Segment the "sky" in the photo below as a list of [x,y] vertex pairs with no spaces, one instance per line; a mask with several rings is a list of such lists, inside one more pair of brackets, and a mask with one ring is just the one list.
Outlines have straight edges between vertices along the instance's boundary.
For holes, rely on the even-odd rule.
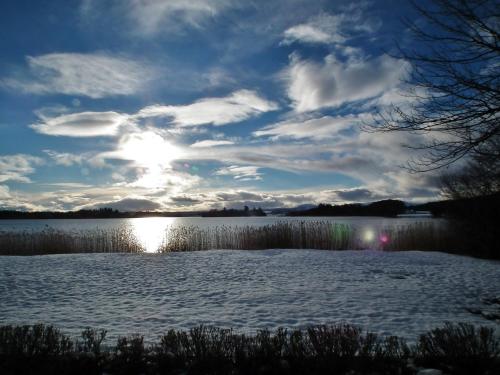
[[403,108],[412,105],[407,93],[412,64],[397,56],[396,45],[413,47],[411,35],[401,19],[420,21],[408,2],[397,0],[348,1],[275,0],[3,0],[0,23],[0,208],[24,210],[69,210],[109,207],[125,211],[146,210],[177,211],[249,207],[292,207],[304,204],[366,202],[389,198],[423,202],[439,197],[436,174],[411,174],[402,167],[413,155],[406,146],[422,143],[422,135],[403,133],[372,133],[363,129],[395,104]]

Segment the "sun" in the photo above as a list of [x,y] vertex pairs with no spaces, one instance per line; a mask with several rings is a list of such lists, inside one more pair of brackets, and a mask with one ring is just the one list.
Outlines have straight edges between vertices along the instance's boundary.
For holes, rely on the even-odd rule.
[[133,133],[126,136],[123,140],[120,149],[125,159],[132,160],[139,166],[148,168],[157,166],[164,167],[169,166],[172,161],[179,158],[181,154],[180,149],[164,138],[160,135],[152,131],[148,131],[143,133]]
[[134,186],[148,188],[164,188],[169,181],[169,171],[172,170],[171,165],[173,161],[182,157],[182,150],[160,135],[152,131],[147,131],[142,133],[134,133],[127,135],[122,139],[119,151],[121,158],[132,161],[140,172],[137,180],[131,184]]

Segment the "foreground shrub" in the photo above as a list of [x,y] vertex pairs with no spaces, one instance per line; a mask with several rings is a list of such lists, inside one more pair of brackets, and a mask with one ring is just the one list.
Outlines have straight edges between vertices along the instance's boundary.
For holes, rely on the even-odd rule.
[[416,349],[416,359],[417,363],[422,365],[441,368],[446,371],[452,371],[457,374],[484,374],[495,371],[500,371],[499,354],[500,356],[500,343],[498,337],[495,336],[495,332],[492,328],[482,327],[477,328],[470,324],[464,323],[456,324],[446,323],[443,328],[437,328],[427,333],[420,336],[418,342]]
[[0,326],[0,354],[5,355],[16,355],[29,357],[41,355],[64,355],[70,353],[73,348],[73,343],[68,337],[64,335],[57,329],[52,326],[46,326],[42,324],[37,324],[32,326]]
[[82,352],[92,353],[95,355],[101,354],[101,349],[102,344],[105,339],[107,332],[106,330],[99,330],[90,328],[86,328],[81,335],[83,341],[78,343],[78,349]]
[[5,374],[36,374],[40,373],[39,369],[42,368],[47,372],[51,372],[56,373],[68,368],[73,353],[74,345],[71,339],[52,326],[46,326],[41,324],[30,326],[0,326],[0,373]]
[[144,340],[143,336],[137,335],[125,337],[120,337],[117,342],[114,352],[114,356],[110,363],[110,370],[112,373],[125,374],[140,374],[145,372],[148,358],[149,352],[144,345]]
[[499,374],[499,340],[491,329],[483,327],[477,328],[467,324],[447,324],[442,328],[435,329],[421,336],[415,346],[409,347],[402,339],[395,337],[381,337],[372,333],[365,333],[357,327],[346,324],[313,326],[303,330],[293,330],[279,329],[275,331],[262,330],[253,335],[238,334],[229,329],[200,326],[187,331],[170,330],[156,343],[145,345],[143,336],[136,335],[119,338],[114,347],[102,346],[106,333],[98,330],[87,329],[82,332],[83,341],[76,344],[53,327],[41,325],[31,326],[0,326],[0,374],[7,374],[168,374],[387,374],[415,374],[419,370],[410,363],[414,360],[418,366],[440,368],[448,374]]

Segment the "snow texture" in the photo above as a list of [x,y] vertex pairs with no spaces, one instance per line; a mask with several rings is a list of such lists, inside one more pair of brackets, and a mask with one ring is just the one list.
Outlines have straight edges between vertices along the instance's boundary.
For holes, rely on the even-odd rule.
[[92,254],[21,257],[9,256],[0,257],[0,324],[31,324],[37,322],[52,323],[75,337],[85,327],[106,328],[110,338],[132,333],[140,333],[152,340],[169,328],[184,329],[203,324],[234,328],[238,331],[253,332],[260,328],[301,327],[313,324],[348,322],[385,335],[398,335],[413,340],[420,333],[449,321],[460,321],[492,326],[498,324],[470,311],[488,307],[482,301],[500,297],[500,262],[441,253],[410,252],[285,250],[245,251],[222,250],[158,255]]

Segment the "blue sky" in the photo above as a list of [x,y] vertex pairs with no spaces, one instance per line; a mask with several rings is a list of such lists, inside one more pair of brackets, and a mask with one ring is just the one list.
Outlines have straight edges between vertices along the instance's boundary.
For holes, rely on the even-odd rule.
[[91,0],[51,1],[5,0],[0,15],[0,208],[32,210],[67,210],[107,206],[125,210],[183,210],[251,206],[271,207],[294,206],[306,203],[337,203],[383,199],[428,200],[438,196],[434,175],[412,175],[400,166],[413,155],[402,145],[419,143],[422,136],[402,133],[366,133],[361,128],[379,111],[387,111],[392,103],[403,107],[410,105],[403,82],[412,68],[409,62],[394,56],[396,42],[411,47],[411,38],[400,19],[417,17],[406,1],[200,0]]

